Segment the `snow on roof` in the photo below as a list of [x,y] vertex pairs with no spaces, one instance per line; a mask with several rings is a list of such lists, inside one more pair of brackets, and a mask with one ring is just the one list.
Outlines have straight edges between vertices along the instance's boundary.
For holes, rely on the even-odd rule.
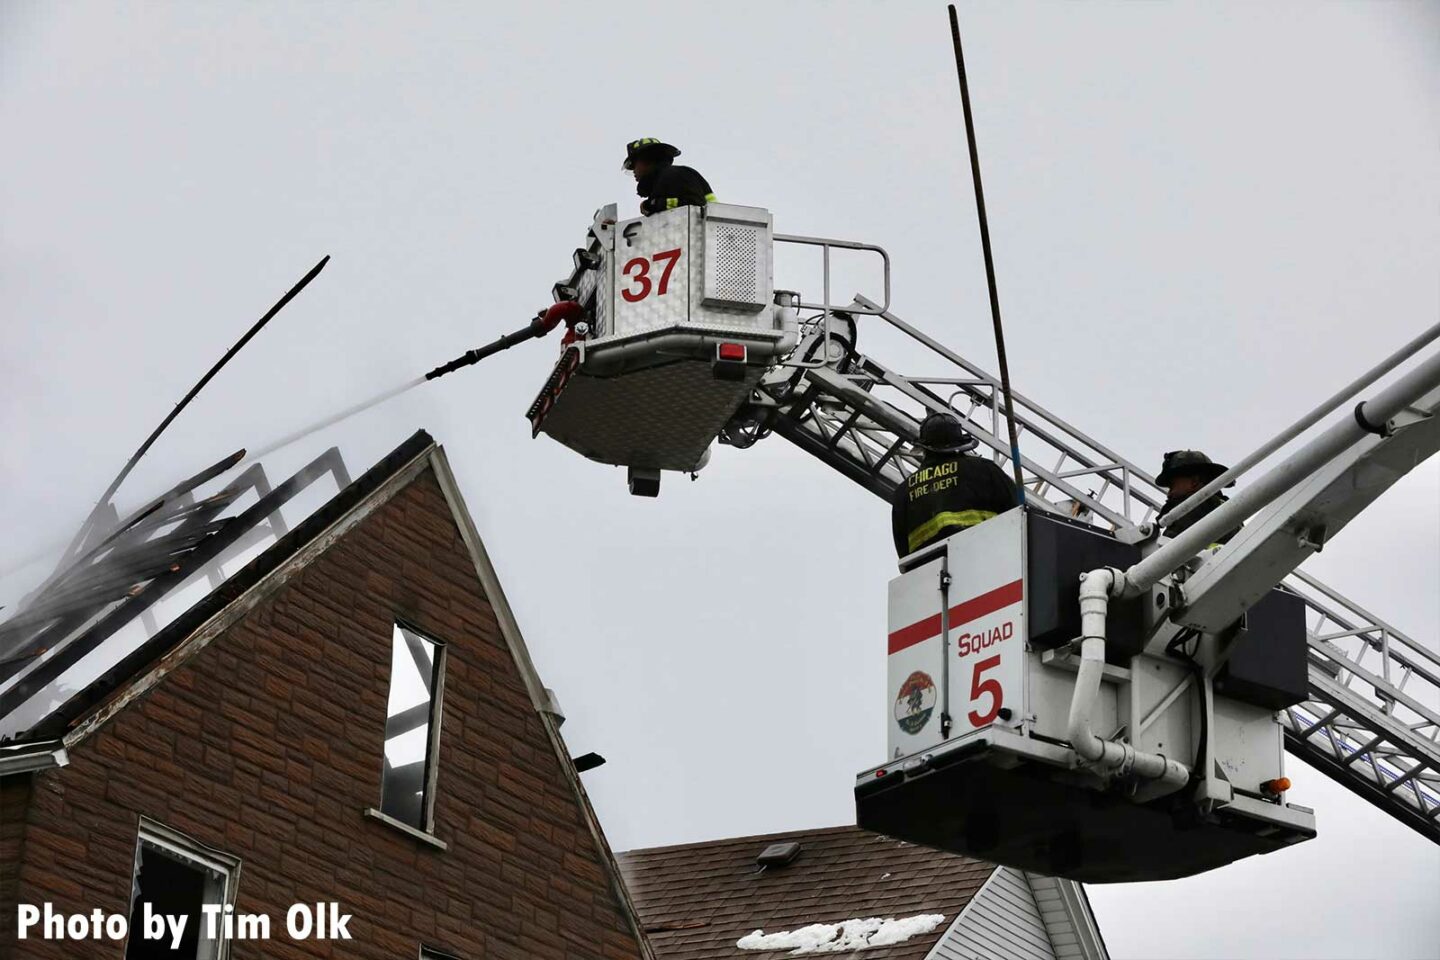
[[[955,919],[997,868],[993,864],[884,837],[851,825],[632,851],[619,855],[623,874],[655,953],[662,960],[772,960],[797,951],[840,957],[846,949],[877,960],[923,960],[947,928],[944,918]],[[761,867],[756,858],[769,844],[798,842],[799,855],[789,864]],[[867,919],[817,924],[818,920],[846,917]],[[922,931],[921,919],[936,918]]]
[[944,914],[923,914],[904,918],[872,918],[844,920],[838,923],[815,923],[795,930],[766,934],[759,929],[738,940],[735,946],[748,950],[788,950],[793,954],[851,951],[872,947],[894,945],[935,930],[946,920]]

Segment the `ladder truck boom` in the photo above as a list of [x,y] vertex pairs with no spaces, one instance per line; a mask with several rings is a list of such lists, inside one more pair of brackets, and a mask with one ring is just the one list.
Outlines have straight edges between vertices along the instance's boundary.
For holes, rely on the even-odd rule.
[[[1440,446],[1440,358],[1430,358],[1243,491],[1227,508],[1243,532],[1218,550],[1189,543],[1219,511],[1173,540],[1162,539],[1155,520],[1165,496],[1148,472],[1020,393],[1012,393],[1026,505],[902,559],[890,600],[890,762],[859,775],[855,796],[862,826],[1064,878],[1101,882],[1182,876],[1310,838],[1316,832],[1311,812],[1287,801],[1280,754],[1288,749],[1435,843],[1440,835],[1440,656],[1296,568],[1389,486]],[[1010,459],[999,379],[894,314],[889,305],[889,257],[873,245],[773,234],[768,210],[715,204],[616,223],[613,207],[600,211],[555,299],[578,304],[587,317],[528,413],[533,427],[594,460],[628,467],[632,493],[656,495],[661,470],[698,471],[715,440],[742,449],[776,433],[886,501],[919,462],[918,428],[929,411],[954,412],[998,464]],[[886,267],[884,296],[831,302],[829,257],[835,248],[876,251]],[[775,287],[770,247],[778,241],[819,246],[826,283],[818,303]],[[925,376],[905,375],[860,350],[865,325],[882,325],[921,346],[933,367]],[[1085,571],[1106,571],[1079,593]]]
[[[1286,557],[1277,579],[1306,603],[1308,624],[1309,696],[1281,713],[1287,749],[1430,840],[1440,843],[1440,657],[1429,647],[1296,567],[1299,561]],[[857,352],[846,376],[828,368],[805,372],[801,385],[767,411],[768,428],[887,501],[903,470],[917,462],[912,442],[925,411],[946,409],[946,399],[934,389],[936,377],[911,378]],[[1017,391],[1014,395],[1029,502],[1034,506],[1105,525],[1122,537],[1138,537],[1159,511],[1165,495],[1146,470]],[[1335,515],[1323,535],[1330,538],[1368,501],[1355,495],[1356,477],[1367,477],[1374,496],[1431,451],[1440,419],[1415,419],[1403,444],[1369,458],[1362,454],[1382,444],[1379,436],[1362,442],[1310,480],[1315,498],[1345,503],[1343,521]],[[877,318],[922,344],[960,376],[952,380],[966,403],[958,410],[969,431],[1001,461],[1008,449],[1001,433],[998,378],[887,310]],[[1270,533],[1269,549],[1307,550],[1297,535]],[[1224,567],[1218,562],[1191,585],[1192,592],[1211,590]],[[1247,542],[1272,525],[1258,518],[1239,535]],[[1237,562],[1239,543],[1222,550],[1226,566]],[[1231,586],[1247,582],[1255,593],[1255,578],[1226,579]],[[1247,555],[1247,565],[1263,561],[1259,550]],[[854,301],[863,308],[875,304],[861,294]],[[1399,456],[1400,463],[1386,467],[1380,459]],[[1435,410],[1429,397],[1415,406]],[[1408,445],[1423,441],[1430,446],[1418,451]],[[1303,486],[1290,497],[1306,497]]]
[[[1217,630],[1234,621],[1263,591],[1260,585],[1278,583],[1327,542],[1397,480],[1440,449],[1440,389],[1425,389],[1429,383],[1440,382],[1439,354],[1386,391],[1393,398],[1387,411],[1374,410],[1376,400],[1359,406],[1355,417],[1343,419],[1310,446],[1319,465],[1255,515],[1251,523],[1219,551],[1185,584],[1186,607],[1175,617],[1179,622],[1202,629]],[[1302,458],[1298,455],[1270,475],[1300,472],[1291,465]],[[1377,415],[1382,426],[1364,425],[1368,415]],[[1281,474],[1275,482],[1282,485],[1287,478]],[[1261,489],[1258,482],[1245,492]],[[1423,389],[1424,395],[1411,401]]]

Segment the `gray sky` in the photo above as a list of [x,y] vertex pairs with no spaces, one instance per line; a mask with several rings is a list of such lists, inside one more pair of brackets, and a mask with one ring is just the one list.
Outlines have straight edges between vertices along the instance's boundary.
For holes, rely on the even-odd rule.
[[[257,445],[517,326],[546,302],[596,206],[636,201],[618,166],[625,140],[656,135],[678,143],[724,199],[772,208],[778,230],[879,242],[895,257],[895,311],[993,370],[985,287],[943,4],[861,4],[54,4],[0,3],[0,200],[1,554],[20,555],[69,532],[136,444],[230,342],[324,253],[333,263],[202,395],[126,485],[130,501],[240,445]],[[1359,4],[969,5],[961,9],[1013,377],[1019,389],[1143,464],[1182,444],[1234,460],[1440,315],[1440,5]],[[697,484],[669,476],[658,501],[631,499],[618,472],[531,437],[523,415],[554,355],[550,343],[521,349],[331,430],[356,472],[422,425],[445,444],[546,682],[561,694],[571,747],[610,758],[586,780],[616,849],[851,821],[851,776],[884,755],[885,585],[894,571],[884,504],[774,437],[750,451],[721,450]],[[1440,851],[1294,761],[1292,799],[1317,808],[1321,834],[1314,843],[1186,881],[1089,889],[1116,957],[1440,956]],[[1440,465],[1432,461],[1385,496],[1306,568],[1431,645],[1440,634]],[[274,477],[321,445],[273,457]]]

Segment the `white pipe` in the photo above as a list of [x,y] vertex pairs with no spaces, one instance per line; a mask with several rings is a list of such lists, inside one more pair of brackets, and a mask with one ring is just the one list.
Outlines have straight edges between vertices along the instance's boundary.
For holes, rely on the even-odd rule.
[[1166,525],[1172,524],[1189,513],[1214,494],[1233,483],[1237,478],[1323,418],[1360,390],[1367,387],[1440,336],[1440,323],[1437,323],[1339,391],[1322,404],[1189,497],[1170,511],[1165,520]]
[[1124,574],[1113,568],[1101,568],[1082,575],[1080,589],[1082,625],[1082,650],[1068,722],[1068,736],[1077,754],[1085,760],[1121,775],[1133,774],[1141,779],[1161,781],[1172,792],[1187,784],[1191,775],[1188,767],[1163,755],[1140,751],[1128,744],[1101,739],[1093,731],[1092,716],[1105,666],[1106,620],[1110,596],[1119,596]]
[[799,343],[799,331],[798,312],[794,304],[799,300],[798,294],[790,291],[776,291],[774,298],[776,321],[776,327],[781,330],[783,335],[776,347],[775,356],[777,360],[789,355]]
[[1371,433],[1388,433],[1389,422],[1413,403],[1440,386],[1440,353],[1436,353],[1354,410],[1231,499],[1124,572],[1119,595],[1134,598],[1198,554],[1201,550],[1309,477],[1315,471]]

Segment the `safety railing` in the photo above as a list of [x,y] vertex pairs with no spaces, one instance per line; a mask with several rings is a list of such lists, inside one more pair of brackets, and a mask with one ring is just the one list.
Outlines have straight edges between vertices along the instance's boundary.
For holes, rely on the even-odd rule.
[[[801,300],[794,304],[796,309],[822,310],[823,336],[822,358],[828,357],[832,338],[831,316],[837,311],[863,315],[878,315],[888,310],[891,300],[891,262],[888,252],[881,246],[835,239],[776,233],[773,238],[776,243],[788,243],[821,247],[822,254],[822,301],[818,304]],[[874,252],[880,256],[883,269],[883,304],[868,303],[863,306],[833,304],[831,298],[831,249]],[[789,361],[788,366],[824,366],[828,360],[822,359],[818,361]]]

